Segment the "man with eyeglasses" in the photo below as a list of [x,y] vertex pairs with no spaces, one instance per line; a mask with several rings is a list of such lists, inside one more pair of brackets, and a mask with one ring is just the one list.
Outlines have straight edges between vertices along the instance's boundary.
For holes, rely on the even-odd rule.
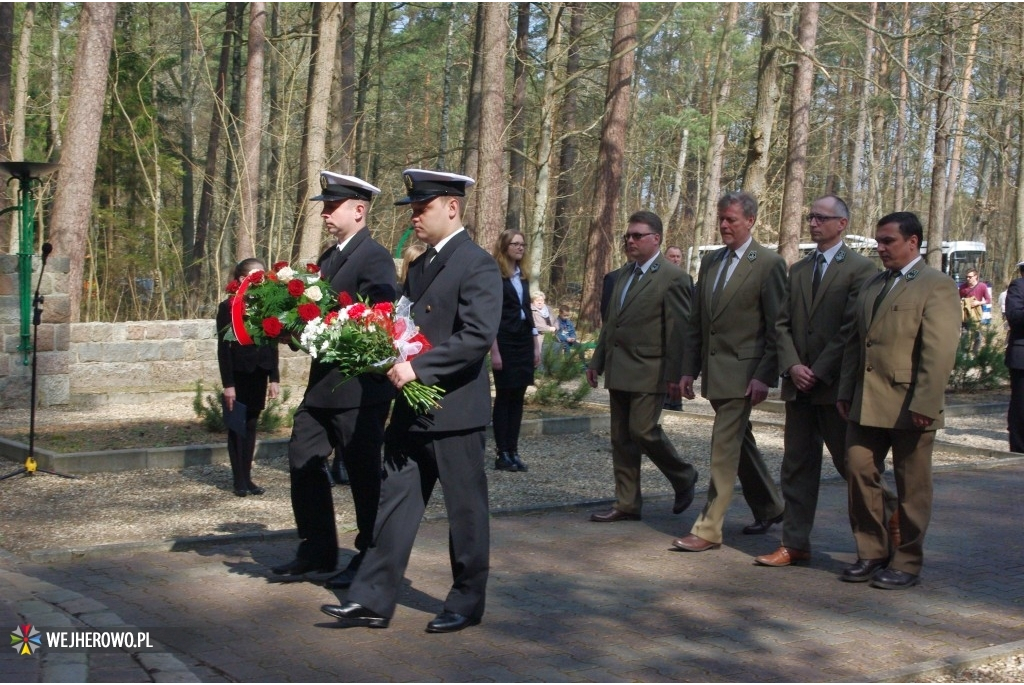
[[751,235],[757,217],[757,200],[747,192],[730,192],[720,199],[718,205],[719,230],[725,247],[706,255],[701,263],[690,323],[686,331],[681,386],[682,396],[693,400],[694,377],[702,373],[702,395],[709,400],[715,412],[711,444],[711,479],[707,502],[688,535],[672,542],[676,548],[693,553],[721,547],[723,523],[738,475],[758,529],[744,532],[761,532],[782,519],[784,504],[753,437],[750,416],[752,408],[764,400],[778,379],[775,324],[785,291],[786,264],[778,254],[755,241]]
[[660,251],[663,232],[661,219],[653,212],[639,211],[630,216],[624,240],[625,251],[630,261],[616,272],[608,309],[608,317],[603,325],[586,375],[590,386],[597,387],[597,377],[603,374],[609,394],[611,437],[615,486],[615,503],[608,512],[591,514],[590,520],[599,523],[640,520],[642,504],[640,484],[641,457],[645,453],[672,484],[675,494],[672,512],[678,515],[693,502],[697,477],[697,470],[681,458],[658,424],[665,397],[678,399],[683,330],[689,314],[692,283],[690,276],[665,259]]
[[[781,397],[786,403],[784,454],[781,470],[781,489],[785,502],[781,544],[775,552],[755,557],[755,563],[765,566],[779,567],[810,560],[810,535],[817,507],[824,444],[828,449],[837,472],[846,479],[845,448],[846,422],[835,407],[844,350],[855,326],[854,307],[861,285],[877,271],[871,260],[848,247],[842,239],[849,222],[848,206],[839,196],[827,195],[814,201],[807,219],[812,239],[818,249],[791,266],[783,305],[776,326],[779,367],[782,371]],[[895,496],[885,489],[888,516],[892,516],[895,506]]]

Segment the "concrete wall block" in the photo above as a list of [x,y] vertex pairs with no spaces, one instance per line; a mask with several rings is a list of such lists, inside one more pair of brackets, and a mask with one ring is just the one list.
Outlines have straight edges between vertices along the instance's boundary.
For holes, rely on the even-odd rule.
[[54,334],[54,349],[61,351],[69,351],[71,331],[71,324],[64,322],[66,323],[53,324]]
[[42,321],[50,323],[64,323],[70,321],[70,298],[66,295],[53,294],[44,298],[42,305]]
[[160,324],[156,330],[151,331],[160,336],[160,339],[179,339],[183,338],[180,322],[176,321],[166,321],[158,323]]
[[70,365],[70,355],[66,352],[39,352],[37,355],[37,372],[39,376],[48,375],[69,374]]
[[30,401],[30,387],[29,383],[30,379],[23,377],[8,376],[0,378],[0,408],[6,409],[21,408],[28,408]]
[[41,323],[36,331],[35,350],[42,352],[49,352],[54,351],[54,324]]
[[37,377],[37,398],[39,405],[44,407],[62,405],[68,404],[70,397],[70,377],[65,374],[53,376],[41,376]]
[[193,319],[178,322],[180,329],[179,336],[185,339],[200,340],[208,340],[216,337],[215,323],[213,320]]
[[11,295],[0,295],[0,323],[4,324],[11,323],[16,323],[20,321],[20,299],[16,293]]
[[0,273],[8,274],[12,274],[17,271],[18,259],[16,255],[12,254],[0,254]]
[[10,373],[11,359],[10,355],[4,354],[0,354],[0,378],[7,376]]
[[124,342],[129,340],[127,330],[127,323],[110,323],[106,324],[110,329],[110,335],[109,340],[112,342]]
[[18,292],[18,283],[15,274],[0,273],[0,296],[7,296],[16,295]]
[[133,341],[139,341],[147,339],[147,326],[145,322],[132,322],[124,324],[126,340]]
[[189,357],[186,353],[185,341],[176,339],[172,340],[165,340],[157,344],[157,348],[159,351],[159,359],[163,361],[181,361],[186,360],[191,361],[195,357]]
[[71,332],[71,343],[82,343],[102,341],[104,335],[109,336],[109,329],[105,324],[95,323],[75,323],[70,324]]

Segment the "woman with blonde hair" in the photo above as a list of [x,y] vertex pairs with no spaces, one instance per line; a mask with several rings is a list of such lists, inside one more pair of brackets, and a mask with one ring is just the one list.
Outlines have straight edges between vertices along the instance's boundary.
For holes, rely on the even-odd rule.
[[505,230],[499,236],[493,255],[501,271],[503,287],[502,309],[497,337],[491,348],[491,363],[496,393],[492,413],[492,423],[497,452],[494,469],[513,472],[529,470],[517,451],[526,388],[534,382],[534,370],[541,362],[541,338],[533,323],[529,285],[524,275],[526,243],[523,233],[515,230]]

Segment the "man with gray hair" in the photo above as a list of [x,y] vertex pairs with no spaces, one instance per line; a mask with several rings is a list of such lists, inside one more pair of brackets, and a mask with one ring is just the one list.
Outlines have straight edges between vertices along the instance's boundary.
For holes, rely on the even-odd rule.
[[767,398],[768,388],[776,384],[778,377],[775,325],[785,291],[786,267],[784,260],[775,252],[759,244],[751,237],[757,214],[757,200],[747,192],[729,192],[718,202],[718,223],[724,247],[705,256],[701,263],[690,319],[684,338],[681,390],[684,397],[694,399],[694,378],[702,372],[702,393],[716,410],[711,443],[711,482],[706,505],[687,536],[674,541],[675,548],[696,553],[721,547],[723,522],[738,474],[756,523],[743,532],[760,533],[782,518],[784,504],[756,444],[749,419],[752,408]]

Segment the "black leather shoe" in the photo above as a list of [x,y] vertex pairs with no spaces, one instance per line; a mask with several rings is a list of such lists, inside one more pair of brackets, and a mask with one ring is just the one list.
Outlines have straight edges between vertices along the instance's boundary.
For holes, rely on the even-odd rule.
[[390,620],[354,602],[348,602],[343,605],[321,605],[321,611],[326,614],[335,618],[345,626],[351,627],[388,628]]
[[236,496],[241,497],[245,497],[249,494],[247,489],[234,489],[233,491]]
[[919,584],[919,576],[894,569],[888,568],[877,572],[872,576],[870,585],[877,588],[895,590],[908,588]]
[[879,559],[858,559],[856,563],[843,570],[840,579],[847,582],[866,582],[872,579],[872,576],[880,569],[884,568],[888,562],[887,558]]
[[774,518],[767,520],[756,520],[754,523],[743,528],[742,532],[747,535],[762,534],[766,533],[774,524],[783,522],[784,514],[781,514]]
[[330,572],[334,570],[334,565],[319,564],[310,560],[296,558],[286,564],[275,567],[271,569],[274,574],[279,575],[302,575],[310,572],[325,573]]
[[363,558],[363,554],[356,554],[350,561],[346,568],[326,581],[323,586],[328,589],[346,589],[351,586],[355,578]]
[[495,470],[504,471],[515,472],[519,470],[517,465],[512,459],[511,455],[507,452],[499,452],[497,457],[495,460]]
[[433,633],[447,633],[460,631],[468,627],[477,625],[481,622],[479,618],[472,618],[456,613],[447,611],[443,611],[428,623],[426,628],[426,632]]
[[686,510],[693,502],[695,495],[695,488],[696,476],[694,482],[688,489],[676,493],[672,510],[673,514],[679,514]]
[[528,467],[522,460],[518,452],[514,452],[510,454],[510,458],[515,465],[518,471],[523,472],[528,471]]
[[607,522],[630,521],[637,521],[641,520],[641,515],[628,513],[612,508],[608,512],[602,513],[594,513],[590,515],[589,520],[593,522]]
[[261,487],[254,484],[250,484],[248,488],[248,494],[256,496],[261,495],[265,493],[265,489]]
[[329,471],[329,476],[331,481],[331,485],[348,485],[350,481],[349,475],[343,461],[336,456]]

